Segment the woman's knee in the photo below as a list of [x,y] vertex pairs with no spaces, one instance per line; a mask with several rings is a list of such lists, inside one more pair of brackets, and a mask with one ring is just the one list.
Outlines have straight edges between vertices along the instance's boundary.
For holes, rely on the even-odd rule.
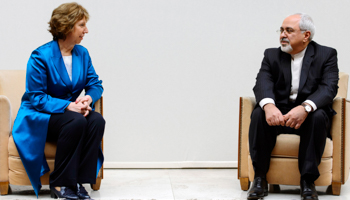
[[87,124],[88,122],[87,129],[87,134],[92,136],[93,134],[94,136],[94,137],[102,139],[103,135],[104,135],[105,123],[106,123],[103,117],[100,113],[95,112],[91,112],[87,118]]
[[90,115],[87,120],[88,121],[88,125],[89,124],[96,126],[105,128],[104,127],[106,122],[105,121],[103,117],[100,113],[94,112],[90,113],[91,117]]
[[69,143],[75,143],[80,140],[80,139],[85,132],[86,130],[87,122],[85,118],[82,114],[70,111],[63,116],[65,118],[62,122],[62,123],[59,128],[59,138],[61,138],[67,141],[69,141]]
[[70,118],[71,116],[70,124],[69,122],[69,127],[73,129],[81,129],[83,130],[87,125],[87,121],[85,117],[80,113],[72,112]]

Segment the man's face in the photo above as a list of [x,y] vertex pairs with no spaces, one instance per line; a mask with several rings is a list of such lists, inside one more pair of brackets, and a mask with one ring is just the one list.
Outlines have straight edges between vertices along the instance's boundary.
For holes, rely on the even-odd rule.
[[287,17],[283,22],[281,27],[280,28],[280,42],[282,51],[283,51],[290,54],[295,54],[300,52],[306,47],[304,43],[308,42],[308,37],[305,36],[305,31],[300,30],[299,26],[300,16],[298,15],[294,15]]

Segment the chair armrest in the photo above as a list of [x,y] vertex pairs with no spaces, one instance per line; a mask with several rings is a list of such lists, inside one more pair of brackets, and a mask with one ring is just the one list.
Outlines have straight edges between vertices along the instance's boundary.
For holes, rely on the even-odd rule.
[[4,95],[0,95],[0,182],[7,182],[9,181],[8,172],[9,171],[8,164],[8,147],[9,137],[11,133],[11,108],[9,99],[5,96]]
[[334,99],[332,107],[337,113],[333,118],[332,122],[331,133],[333,144],[333,170],[332,182],[339,182],[343,184],[347,181],[349,175],[350,159],[349,160],[350,152],[350,127],[349,129],[350,121],[350,101],[344,98],[338,97]]
[[239,142],[238,149],[238,179],[242,178],[246,178],[249,176],[248,165],[248,157],[249,153],[248,144],[248,138],[250,122],[251,121],[250,117],[253,110],[256,104],[255,98],[253,97],[240,97],[239,119],[239,134],[238,132],[239,137],[238,144]]
[[96,101],[94,105],[95,107],[95,112],[97,112],[101,114],[103,117],[103,98],[101,95],[101,98]]
[[[95,102],[94,107],[95,105],[95,112],[97,112],[101,114],[103,117],[103,98],[101,95],[101,98]],[[98,178],[103,179],[103,166],[102,166],[100,171],[98,175]],[[102,137],[101,145],[102,153],[103,151],[103,139]],[[98,187],[99,189],[99,186]]]

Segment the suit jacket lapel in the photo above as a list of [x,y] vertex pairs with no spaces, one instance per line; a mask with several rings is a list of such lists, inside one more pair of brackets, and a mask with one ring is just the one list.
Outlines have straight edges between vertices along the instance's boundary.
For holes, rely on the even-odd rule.
[[52,46],[52,60],[56,69],[62,80],[71,91],[72,89],[72,84],[71,82],[68,74],[60,51],[59,46],[57,41],[53,41]]
[[291,85],[291,55],[286,53],[282,52],[281,61],[282,70],[284,75],[285,83],[288,91],[287,95],[291,94],[290,93]]
[[79,53],[76,48],[76,45],[73,49],[72,54],[72,87],[74,88],[77,84],[79,80],[81,68],[82,68],[83,61],[83,57],[79,55]]
[[300,93],[306,82],[310,68],[313,59],[314,51],[314,47],[312,45],[308,45],[307,49],[304,56],[301,72],[298,93]]

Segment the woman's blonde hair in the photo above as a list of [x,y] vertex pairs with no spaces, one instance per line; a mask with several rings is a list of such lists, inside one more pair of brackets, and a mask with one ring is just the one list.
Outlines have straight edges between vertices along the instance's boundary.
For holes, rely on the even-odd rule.
[[52,35],[54,40],[62,39],[65,40],[67,35],[72,31],[76,22],[84,18],[85,18],[87,22],[89,19],[89,15],[86,9],[80,5],[74,2],[70,3],[66,3],[61,5],[55,9],[53,10],[51,18],[49,22],[48,21],[49,26],[49,30],[48,30]]

